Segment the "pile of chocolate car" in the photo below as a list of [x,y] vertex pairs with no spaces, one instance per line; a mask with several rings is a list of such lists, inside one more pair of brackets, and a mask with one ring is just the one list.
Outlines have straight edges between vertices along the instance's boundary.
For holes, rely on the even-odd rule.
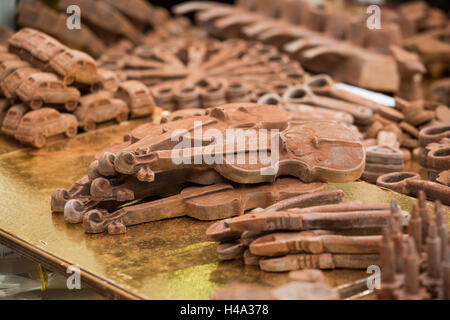
[[77,135],[79,126],[86,131],[95,129],[98,123],[114,120],[120,123],[127,120],[130,114],[132,118],[151,115],[154,107],[154,101],[146,86],[137,81],[129,81],[121,82],[114,73],[104,69],[97,69],[96,61],[85,53],[67,47],[55,39],[35,29],[23,28],[8,39],[8,52],[3,48],[0,57],[0,82],[1,94],[6,98],[1,100],[1,131],[25,144],[41,149],[46,143],[48,138],[63,134],[70,138]]

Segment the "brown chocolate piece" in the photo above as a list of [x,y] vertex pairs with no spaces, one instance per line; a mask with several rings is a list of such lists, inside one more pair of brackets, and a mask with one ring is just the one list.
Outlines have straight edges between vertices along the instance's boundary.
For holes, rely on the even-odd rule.
[[306,269],[304,270],[300,270],[292,271],[288,273],[288,277],[290,281],[312,282],[313,283],[325,283],[325,277],[322,271],[321,270],[313,269]]
[[445,252],[442,265],[443,269],[443,288],[441,297],[446,300],[450,299],[450,248],[447,248],[446,252]]
[[5,78],[16,70],[20,68],[28,67],[29,65],[27,62],[19,60],[10,60],[4,61],[4,60],[0,62],[0,82],[2,82]]
[[4,119],[2,122],[1,131],[6,135],[14,137],[14,135],[19,126],[21,120],[24,115],[30,110],[27,106],[22,104],[17,104],[19,105],[14,105],[10,107],[8,111],[7,111]]
[[234,218],[227,222],[231,230],[242,231],[246,230],[259,231],[285,230],[298,231],[305,230],[328,229],[340,230],[345,229],[364,228],[379,227],[385,225],[389,216],[389,211],[385,210],[370,211],[329,212],[299,213],[292,211],[264,212],[252,213],[239,217]]
[[31,34],[21,38],[21,30],[11,38],[11,42],[13,38],[18,37],[16,41],[20,44],[20,48],[19,54],[22,59],[29,62],[33,66],[42,70],[45,70],[50,62],[57,56],[68,49],[58,41],[52,37],[46,34],[33,29],[29,29]]
[[[250,187],[243,187],[234,189],[231,185],[223,183],[205,187],[192,187],[186,188],[178,195],[154,201],[126,207],[110,214],[100,214],[95,211],[88,212],[84,219],[83,224],[87,232],[96,233],[105,231],[112,222],[121,223],[126,226],[173,217],[186,215],[201,220],[214,220],[227,218],[236,215],[241,215],[247,210],[257,207],[265,207],[278,201],[300,194],[316,191],[327,187],[323,184],[304,184],[295,179],[286,178],[278,180],[272,184]],[[97,178],[91,185],[91,195],[96,182]],[[99,178],[103,184],[107,184],[107,179]],[[138,190],[141,188],[132,188]]]
[[438,182],[442,184],[450,187],[450,170],[446,170],[441,172],[440,172],[437,179],[436,178],[436,182]]
[[304,269],[318,268],[319,269],[334,269],[338,268],[353,269],[367,269],[368,266],[380,264],[379,263],[380,258],[378,254],[339,254],[324,253],[320,254],[296,254],[279,257],[259,260],[260,268],[265,271],[274,272],[283,272]]
[[235,242],[230,242],[219,244],[216,251],[217,253],[218,259],[222,261],[225,260],[231,260],[238,259],[242,258],[245,250],[245,246],[241,243],[239,241]]
[[256,256],[250,253],[250,250],[246,249],[242,257],[245,265],[259,266],[259,261],[261,258],[262,257]]
[[80,97],[80,93],[76,88],[68,87],[53,74],[51,73],[32,73],[29,77],[20,84],[16,91],[17,96],[32,109],[34,110],[38,109],[47,104],[54,105],[63,105],[65,110],[72,111],[77,108]]
[[302,79],[296,79],[289,76],[294,72],[303,74],[301,67],[293,65],[287,56],[282,56],[277,53],[271,56],[260,52],[261,44],[237,39],[220,42],[210,39],[205,40],[173,39],[167,42],[141,46],[132,53],[127,55],[109,53],[100,59],[101,66],[116,70],[120,68],[127,80],[139,80],[151,87],[151,91],[155,99],[156,104],[166,110],[216,106],[229,102],[239,102],[250,101],[250,96],[274,81],[285,83],[300,83]]
[[447,27],[441,27],[443,28],[438,28],[424,32],[418,34],[408,38],[403,41],[403,47],[409,50],[416,52],[427,65],[427,69],[431,72],[433,76],[438,77],[446,67],[445,67],[449,60],[450,46],[445,40],[448,37],[449,31]]
[[369,108],[374,112],[380,109],[384,109],[387,108],[371,100],[363,97],[335,87],[335,83],[329,75],[323,74],[319,74],[321,75],[316,75],[307,79],[307,83],[309,87],[315,94],[328,96],[337,99],[346,101]]
[[76,5],[80,7],[81,11],[86,13],[82,17],[82,21],[86,23],[101,36],[104,41],[109,40],[109,41],[116,40],[116,36],[122,36],[128,38],[136,44],[140,43],[142,39],[142,35],[116,8],[105,1],[97,1],[93,2],[88,0],[79,0],[69,1],[63,0],[58,2],[58,8],[63,12],[70,5]]
[[[389,91],[396,91],[398,83],[397,72],[394,59],[390,56],[378,54],[332,38],[318,32],[310,30],[303,26],[295,25],[279,19],[272,19],[263,14],[250,14],[246,11],[238,10],[231,6],[212,3],[208,6],[203,5],[197,7],[193,6],[186,9],[190,3],[186,3],[186,7],[181,4],[175,8],[175,12],[184,13],[199,11],[196,16],[198,22],[207,25],[212,32],[222,37],[235,37],[243,34],[247,37],[259,40],[282,47],[292,55],[300,58],[301,63],[315,73],[331,73],[333,77],[341,81],[376,90]],[[386,48],[391,42],[385,39],[392,39],[390,30],[386,35],[385,29],[377,33],[376,37],[371,29],[370,32],[365,33],[368,43],[375,47]],[[382,73],[390,77],[370,77],[366,75],[372,75],[381,69],[385,70]],[[274,17],[279,16],[278,11],[274,11]],[[290,13],[297,17],[292,20],[297,20],[299,14]],[[320,19],[308,19],[310,21],[323,21]],[[330,26],[323,29],[329,32]],[[309,16],[307,12],[302,12],[305,16]],[[368,30],[365,25],[363,30]]]
[[422,129],[419,134],[419,142],[422,147],[426,147],[429,144],[434,142],[438,142],[443,139],[446,138],[450,138],[450,126],[448,125],[439,125],[437,126],[433,126]]
[[29,144],[37,148],[41,148],[46,145],[47,138],[63,133],[69,138],[74,136],[77,134],[78,122],[73,115],[65,113],[60,113],[54,109],[50,108],[43,108],[26,113],[21,120],[19,125],[13,137],[23,143]]
[[76,181],[68,190],[64,189],[58,189],[53,192],[51,198],[51,208],[52,212],[57,212],[61,213],[64,212],[64,207],[67,202],[71,199],[83,197],[88,197],[90,190],[90,181],[87,176],[86,176]]
[[421,85],[422,81],[422,76],[426,71],[425,67],[420,60],[419,55],[407,51],[398,46],[391,46],[390,49],[397,63],[399,71],[400,77],[400,84],[398,92],[396,94],[400,97],[410,101],[414,100],[423,99],[423,90]]
[[[276,139],[283,139],[279,157],[280,160],[278,170],[273,171],[272,166],[263,165],[258,162],[250,168],[246,165],[232,164],[226,162],[219,166],[200,163],[203,167],[211,167],[227,178],[239,183],[255,183],[273,180],[280,173],[296,176],[306,182],[317,181],[350,181],[359,177],[363,169],[363,150],[359,139],[355,139],[352,131],[333,122],[317,121],[316,122],[290,123],[287,129],[283,130]],[[154,179],[153,172],[157,171],[196,166],[192,160],[208,151],[214,151],[213,157],[226,157],[244,152],[249,153],[262,152],[262,149],[254,148],[249,145],[231,153],[230,146],[225,143],[214,146],[209,146],[191,149],[190,155],[178,160],[186,160],[179,165],[175,165],[173,155],[171,150],[148,152],[142,149],[138,150],[133,153],[121,151],[115,162],[115,169],[121,173],[130,174],[136,174],[140,180],[150,181]],[[337,159],[336,163],[330,163],[328,155],[339,149],[340,154],[345,155],[345,159]],[[321,155],[316,159],[305,158],[301,155],[311,151]],[[314,129],[315,133],[313,137],[308,137],[306,132],[310,132]],[[315,167],[313,172],[302,168]],[[327,159],[326,167],[320,163]],[[347,148],[344,153],[341,148]],[[139,143],[144,143],[142,139]]]
[[6,99],[0,99],[0,125],[2,125],[5,117],[7,113],[10,106],[11,106],[10,101],[9,101]]
[[450,169],[450,146],[446,146],[448,147],[443,147],[434,149],[429,151],[427,155],[427,168],[432,169],[438,172],[444,171]]
[[384,164],[403,165],[403,154],[400,150],[387,147],[373,146],[375,147],[368,147],[366,150],[366,161],[369,162],[379,164]]
[[[355,121],[352,115],[346,112],[337,111],[329,109],[313,106],[302,104],[294,104],[290,103],[288,104],[282,104],[284,109],[290,112],[293,121],[300,121],[323,120],[328,120],[335,121],[348,124],[351,124]],[[265,99],[270,98],[271,93],[264,95],[258,100],[258,103],[264,103],[268,104],[270,101],[264,101]]]
[[126,102],[130,109],[132,118],[133,118],[151,115],[155,106],[155,103],[147,87],[142,83],[138,81],[134,80],[121,82],[115,96],[120,99]]
[[402,299],[421,300],[429,298],[429,296],[425,290],[425,289],[420,286],[419,277],[419,257],[416,249],[414,243],[413,239],[409,238],[405,245],[406,249],[405,254],[405,277],[404,281],[405,285],[404,287],[399,289],[396,293],[397,299]]
[[[201,128],[205,135],[201,139],[205,140],[205,145],[211,143],[210,138],[215,138],[207,135],[210,131],[208,129],[215,129],[222,131],[228,128],[245,128],[258,127],[270,129],[277,129],[281,130],[285,128],[289,119],[289,113],[276,106],[261,105],[250,103],[237,103],[233,104],[228,104],[217,107],[206,109],[204,116],[194,117],[184,117],[157,125],[150,123],[142,125],[131,132],[131,140],[133,144],[122,150],[126,152],[137,150],[143,148],[149,150],[172,149],[179,141],[173,141],[172,137],[179,136],[186,134],[191,134],[197,129]],[[186,129],[185,133],[180,132],[181,129]],[[120,158],[117,165],[122,165]]]
[[[301,208],[315,206],[320,206],[324,204],[333,204],[341,202],[343,197],[343,190],[317,191],[311,190],[311,192],[304,195],[294,196],[285,200],[282,200],[275,204],[264,209],[258,208],[252,211],[252,213],[263,212],[267,211],[274,212],[273,210],[282,210],[292,208],[293,204],[297,208]],[[242,235],[244,237],[246,231],[242,232],[240,231],[234,231],[230,229],[228,223],[232,220],[226,219],[217,222],[213,224],[207,229],[206,234],[207,238],[212,241],[225,241],[237,239]]]
[[74,113],[82,127],[86,131],[94,130],[96,128],[96,124],[114,119],[116,121],[120,123],[128,119],[129,110],[126,102],[120,99],[116,99],[112,98],[110,92],[104,91],[99,91],[99,92],[84,96],[80,100],[81,105],[76,109]]
[[67,45],[73,48],[84,51],[96,57],[98,57],[105,49],[104,45],[100,39],[86,24],[82,23],[80,29],[67,29],[67,20],[66,7],[61,14],[48,7],[40,1],[30,0],[21,0],[16,9],[17,18],[16,22],[19,26],[33,28],[44,32],[58,39]]
[[319,230],[314,231],[290,232],[281,233],[281,232],[269,234],[256,239],[250,245],[250,252],[255,255],[264,256],[277,256],[289,254],[304,253],[312,253],[316,254],[323,253],[344,253],[357,254],[378,253],[378,246],[382,236],[350,236],[334,235],[330,232]]
[[390,228],[387,226],[383,228],[383,236],[382,241],[380,244],[380,260],[382,269],[381,278],[381,288],[377,290],[377,294],[380,299],[385,300],[389,300],[394,298],[395,291],[399,288],[400,284],[396,275],[395,253],[394,244],[391,233]]
[[[90,85],[94,84],[100,81],[100,77],[97,71],[97,65],[94,59],[88,55],[80,51],[72,49],[67,49],[51,59],[48,65],[49,70],[53,71],[64,78],[64,82],[69,85],[75,83]],[[80,67],[81,64],[84,67]]]
[[372,110],[366,107],[335,99],[322,96],[318,96],[314,94],[308,86],[303,85],[299,85],[288,88],[283,96],[283,100],[289,103],[313,105],[328,109],[337,110],[343,112],[349,113],[353,116],[356,123],[362,124],[370,122],[372,115]]
[[98,68],[97,72],[100,78],[100,82],[96,84],[93,85],[93,91],[105,90],[113,93],[116,92],[119,87],[120,81],[120,79],[118,75],[113,71],[103,68]]
[[377,179],[377,185],[381,187],[387,188],[406,195],[417,195],[420,190],[424,190],[430,200],[439,200],[448,205],[450,204],[450,187],[437,183],[428,181],[420,180],[420,176],[416,173],[410,172],[396,172],[392,173],[388,173],[381,176]]
[[450,78],[446,78],[433,82],[430,88],[431,99],[441,103],[449,107],[450,103]]
[[17,97],[16,90],[20,86],[22,82],[29,78],[33,73],[39,73],[38,69],[27,67],[19,68],[14,71],[3,79],[0,84],[1,91],[2,91],[6,98],[10,99],[12,102]]
[[[301,208],[325,205],[332,203],[338,203],[342,201],[344,194],[341,190],[336,190],[324,191],[314,190],[316,191],[307,194],[294,196],[284,200],[280,201],[269,206],[264,209],[264,212],[273,212],[290,209],[297,208],[295,209]],[[315,184],[308,184],[308,185],[315,186]]]

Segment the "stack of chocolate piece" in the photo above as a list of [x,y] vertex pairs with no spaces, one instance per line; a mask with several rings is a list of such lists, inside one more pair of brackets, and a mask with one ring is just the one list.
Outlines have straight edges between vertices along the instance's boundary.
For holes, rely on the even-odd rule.
[[[364,151],[361,143],[353,131],[335,122],[327,121],[292,122],[288,112],[276,106],[250,103],[235,103],[184,114],[182,109],[158,124],[152,123],[145,124],[126,135],[125,142],[113,145],[97,155],[97,160],[92,162],[85,177],[75,183],[69,190],[59,189],[52,194],[52,212],[63,212],[67,221],[73,223],[83,222],[86,232],[107,232],[114,234],[126,232],[126,226],[162,219],[186,215],[202,220],[212,220],[228,218],[258,207],[266,207],[278,201],[311,192],[327,190],[325,182],[346,182],[358,179],[364,167]],[[133,201],[131,205],[122,208],[118,208]],[[154,201],[154,196],[165,197]]]
[[418,300],[431,299],[450,299],[450,248],[445,216],[440,202],[436,201],[434,207],[435,219],[431,220],[429,216],[429,210],[425,202],[425,196],[422,191],[418,203],[412,209],[408,227],[408,235],[403,234],[403,226],[395,219],[390,219],[389,224],[383,230],[383,237],[381,247],[381,287],[376,291],[380,299]]
[[341,203],[344,194],[339,190],[304,195],[285,200],[264,209],[255,210],[245,215],[217,222],[210,226],[206,233],[209,240],[222,242],[217,249],[219,260],[243,259],[245,264],[252,265],[258,265],[262,270],[272,272],[282,272],[303,269],[333,269],[337,268],[358,269],[365,269],[369,266],[379,264],[379,243],[381,239],[381,235],[345,235],[344,231],[352,231],[385,226],[391,216],[399,217],[405,225],[407,220],[407,213],[400,210],[395,201],[391,204],[364,204],[360,202]]
[[204,108],[229,102],[237,102],[256,101],[260,94],[264,93],[268,86],[274,82],[289,85],[301,83],[304,72],[299,63],[291,60],[287,55],[279,53],[275,47],[238,39],[233,39],[221,42],[213,39],[192,39],[184,37],[172,39],[165,41],[137,46],[118,46],[105,52],[98,61],[100,66],[116,71],[123,80],[139,80],[148,85],[159,107],[171,111],[184,108]]
[[12,35],[8,41],[8,52],[0,52],[0,93],[5,99],[0,100],[0,120],[2,132],[26,144],[42,149],[48,138],[62,134],[72,138],[77,134],[79,125],[86,131],[94,129],[98,123],[113,120],[120,122],[126,121],[129,115],[136,117],[151,115],[155,104],[151,95],[146,86],[137,81],[120,82],[119,78],[111,71],[97,68],[95,60],[83,52],[69,48],[50,36],[34,29],[25,28]]

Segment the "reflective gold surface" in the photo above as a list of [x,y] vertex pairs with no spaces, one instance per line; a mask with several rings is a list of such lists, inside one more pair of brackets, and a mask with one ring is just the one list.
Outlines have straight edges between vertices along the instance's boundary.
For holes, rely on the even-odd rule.
[[[212,222],[202,222],[187,218],[179,218],[130,227],[125,235],[111,236],[104,234],[89,235],[84,233],[81,225],[69,225],[65,223],[62,216],[50,213],[50,196],[53,190],[59,187],[67,187],[85,174],[94,154],[114,141],[120,141],[123,133],[143,122],[142,120],[102,129],[96,132],[82,135],[70,140],[65,140],[53,143],[44,150],[36,151],[24,149],[0,155],[0,229],[52,254],[60,259],[76,265],[96,276],[99,282],[106,280],[140,296],[155,299],[208,299],[213,291],[227,284],[238,281],[263,283],[271,286],[283,284],[286,280],[286,274],[276,274],[259,271],[259,268],[246,266],[240,261],[218,262],[215,254],[216,244],[205,240],[205,230]],[[342,188],[345,192],[345,201],[360,199],[366,202],[388,202],[395,197],[403,209],[409,210],[415,200],[389,191],[385,191],[363,182],[344,184],[332,184],[329,188]],[[337,270],[326,272],[328,282],[335,286],[356,280],[368,275],[363,271]]]

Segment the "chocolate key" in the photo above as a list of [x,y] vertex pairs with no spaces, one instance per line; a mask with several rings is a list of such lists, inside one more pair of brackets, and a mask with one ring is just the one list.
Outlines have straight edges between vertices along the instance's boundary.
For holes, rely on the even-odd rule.
[[357,105],[361,105],[370,109],[374,112],[381,108],[386,106],[377,103],[377,102],[352,93],[348,91],[337,88],[335,83],[331,77],[325,74],[320,74],[309,78],[307,81],[309,87],[315,94],[319,95],[323,95],[331,97],[335,99],[342,100],[353,103]]
[[364,124],[369,123],[373,114],[372,110],[366,107],[348,102],[327,97],[315,95],[307,85],[298,85],[290,88],[284,93],[283,98],[284,101],[292,103],[300,103],[309,105],[313,105],[324,108],[346,112],[352,115],[355,119],[355,123]]
[[450,187],[442,184],[429,181],[421,180],[420,175],[413,172],[395,172],[382,175],[377,180],[377,184],[378,186],[393,190],[400,193],[408,195],[418,195],[419,191],[422,190],[426,192],[427,196],[430,200],[439,200],[446,205],[450,205]]
[[386,225],[389,217],[390,210],[375,210],[340,212],[325,212],[303,213],[296,213],[294,209],[291,211],[266,212],[252,213],[239,217],[234,218],[227,223],[232,231],[243,231],[247,230],[256,231],[288,230],[297,231],[305,230],[326,229],[339,230],[378,227]]
[[381,236],[377,235],[373,236],[350,236],[336,235],[329,231],[321,230],[309,230],[311,231],[275,233],[269,234],[256,239],[250,245],[250,251],[253,255],[264,256],[279,256],[288,254],[303,253],[312,253],[316,254],[323,253],[347,253],[351,254],[374,253],[378,253]]
[[[303,195],[297,196],[280,201],[264,209],[258,208],[252,211],[252,213],[261,212],[274,212],[291,208],[303,208],[308,207],[308,209],[312,209],[316,206],[338,203],[342,201],[344,194],[342,190],[329,190],[327,191],[314,191]],[[206,234],[209,241],[225,241],[241,239],[247,231],[234,231],[229,228],[229,223],[232,219],[223,219],[225,220],[218,221],[213,224],[207,229]],[[250,236],[247,233],[246,237]]]
[[247,210],[257,207],[265,207],[278,201],[297,195],[326,189],[326,184],[319,183],[305,184],[295,179],[289,178],[282,178],[271,184],[265,184],[257,186],[242,186],[234,188],[230,184],[220,183],[205,187],[189,187],[182,190],[180,194],[158,200],[125,207],[113,213],[107,213],[97,210],[88,212],[84,218],[83,222],[86,232],[97,233],[107,230],[111,233],[109,224],[124,225],[119,230],[126,231],[125,226],[132,225],[174,217],[178,217],[186,215],[201,220],[211,220],[222,219],[242,214]]
[[366,269],[371,265],[379,265],[380,261],[380,257],[379,254],[341,254],[323,253],[321,254],[296,254],[273,258],[266,259],[262,259],[259,261],[259,265],[262,270],[272,272],[283,272],[304,269],[334,269],[338,268],[351,269]]

